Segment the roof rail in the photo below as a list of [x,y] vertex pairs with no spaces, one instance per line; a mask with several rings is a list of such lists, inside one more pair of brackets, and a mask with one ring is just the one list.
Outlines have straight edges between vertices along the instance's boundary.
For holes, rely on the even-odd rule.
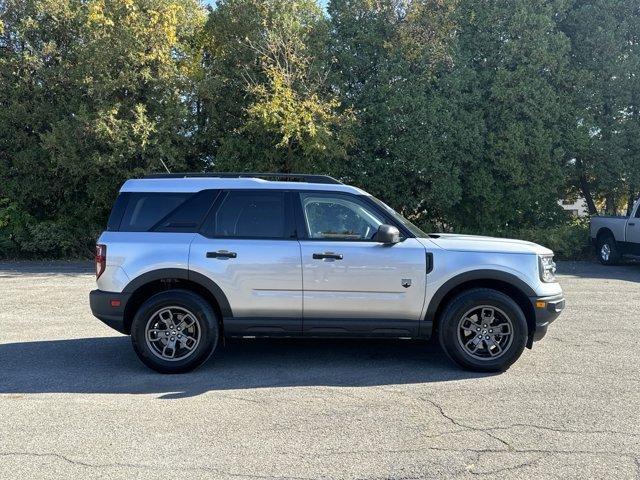
[[149,174],[142,177],[146,179],[171,178],[262,178],[277,181],[294,181],[310,183],[335,184],[343,184],[339,180],[327,175],[303,174],[279,173],[260,173],[238,172],[212,172],[208,173],[165,173]]

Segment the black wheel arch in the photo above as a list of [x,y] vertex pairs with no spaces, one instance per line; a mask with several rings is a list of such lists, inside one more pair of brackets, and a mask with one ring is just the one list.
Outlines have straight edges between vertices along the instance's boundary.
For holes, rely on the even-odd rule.
[[159,292],[177,288],[192,291],[203,297],[214,309],[218,317],[221,329],[223,328],[223,318],[234,317],[228,300],[221,288],[211,279],[200,273],[180,268],[167,268],[155,270],[142,274],[129,282],[122,291],[131,295],[124,311],[124,326],[126,333],[130,333],[133,319],[140,306],[150,297]]
[[599,242],[603,239],[607,237],[613,238],[615,242],[615,236],[611,230],[607,227],[601,227],[598,231],[595,238],[596,238],[596,246],[598,246]]
[[425,317],[425,326],[431,329],[431,336],[438,331],[438,323],[445,308],[453,298],[466,291],[478,288],[487,288],[502,292],[512,298],[522,310],[527,321],[529,338],[526,346],[530,348],[533,342],[533,334],[536,328],[535,319],[535,313],[530,298],[538,294],[525,282],[513,274],[497,270],[483,269],[463,273],[455,276],[444,283],[435,293],[429,303]]

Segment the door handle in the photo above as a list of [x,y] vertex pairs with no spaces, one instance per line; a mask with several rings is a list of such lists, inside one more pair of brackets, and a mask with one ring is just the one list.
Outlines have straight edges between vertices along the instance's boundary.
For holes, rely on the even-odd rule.
[[217,251],[215,252],[207,252],[206,255],[207,258],[236,258],[238,253],[234,252],[224,251]]
[[313,253],[313,259],[327,259],[342,260],[344,255],[331,252],[327,252],[323,253]]
[[630,222],[629,224],[628,222],[628,226],[633,226],[636,224],[634,222]]

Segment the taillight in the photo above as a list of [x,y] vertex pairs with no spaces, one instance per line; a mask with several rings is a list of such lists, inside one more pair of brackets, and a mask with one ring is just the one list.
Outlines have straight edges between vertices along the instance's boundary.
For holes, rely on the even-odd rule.
[[95,256],[96,278],[97,280],[104,271],[106,267],[106,251],[107,247],[103,244],[97,244],[96,247]]

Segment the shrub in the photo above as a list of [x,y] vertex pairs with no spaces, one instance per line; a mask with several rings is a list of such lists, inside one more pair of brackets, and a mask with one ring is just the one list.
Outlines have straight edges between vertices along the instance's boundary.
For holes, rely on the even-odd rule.
[[524,229],[514,232],[511,236],[524,240],[530,241],[544,246],[554,251],[556,259],[565,260],[578,260],[588,258],[591,253],[591,248],[589,242],[589,219],[573,219],[569,223],[551,227],[544,227]]

